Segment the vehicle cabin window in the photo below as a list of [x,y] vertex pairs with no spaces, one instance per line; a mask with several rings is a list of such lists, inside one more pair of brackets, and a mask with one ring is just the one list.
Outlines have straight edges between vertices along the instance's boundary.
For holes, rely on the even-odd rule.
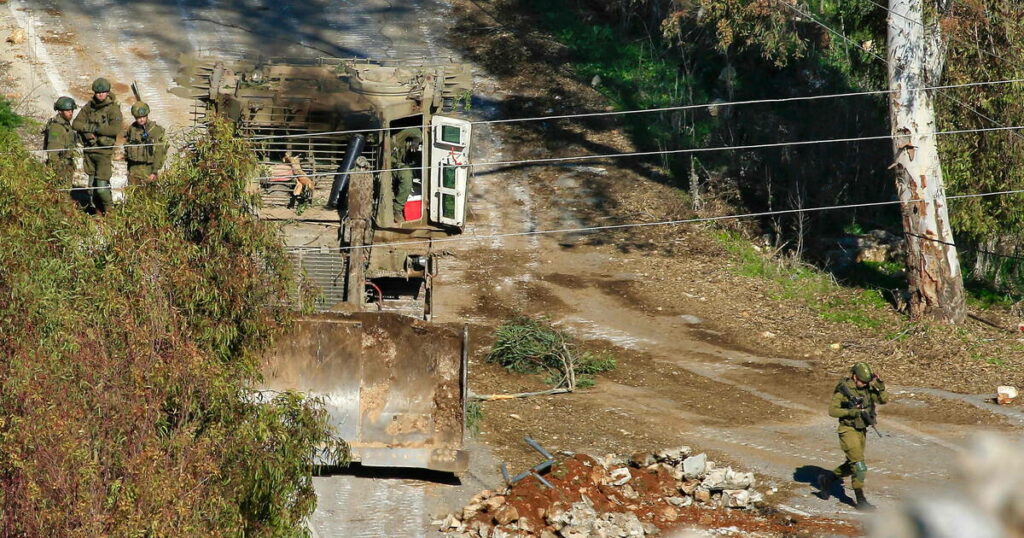
[[461,129],[458,126],[442,125],[441,130],[441,140],[446,143],[462,145]]

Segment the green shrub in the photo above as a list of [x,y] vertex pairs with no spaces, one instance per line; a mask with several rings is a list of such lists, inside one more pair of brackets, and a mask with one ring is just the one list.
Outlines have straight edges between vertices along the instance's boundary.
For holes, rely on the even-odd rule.
[[333,434],[323,405],[289,392],[270,397],[255,391],[261,358],[292,316],[283,306],[293,279],[275,227],[254,217],[257,198],[244,189],[256,166],[248,145],[234,138],[229,125],[213,124],[208,135],[193,141],[154,186],[130,191],[127,202],[103,218],[89,217],[48,184],[43,166],[29,156],[11,130],[0,130],[0,265],[0,470],[0,534],[15,536],[243,536],[292,536],[304,534],[304,520],[314,509],[311,460],[344,462],[347,446]]
[[501,365],[511,372],[531,374],[547,373],[546,381],[550,384],[570,388],[585,388],[593,385],[592,375],[612,370],[616,367],[616,360],[608,354],[596,354],[580,350],[572,337],[554,328],[545,319],[535,319],[524,316],[517,316],[498,327],[494,334],[495,340],[488,355],[487,360]]

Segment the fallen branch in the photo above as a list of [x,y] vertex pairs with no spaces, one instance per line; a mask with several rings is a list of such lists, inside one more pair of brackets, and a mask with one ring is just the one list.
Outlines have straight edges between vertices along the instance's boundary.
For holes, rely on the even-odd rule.
[[568,393],[572,392],[572,390],[565,388],[556,388],[543,391],[505,394],[490,394],[484,395],[470,394],[468,399],[478,401],[490,401],[505,400],[538,396]]

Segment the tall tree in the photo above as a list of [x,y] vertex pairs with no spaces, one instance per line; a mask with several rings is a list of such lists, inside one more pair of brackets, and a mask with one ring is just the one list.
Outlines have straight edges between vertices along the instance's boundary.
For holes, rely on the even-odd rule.
[[924,0],[890,0],[888,24],[888,69],[891,94],[890,107],[891,127],[894,139],[896,182],[901,204],[903,225],[908,247],[907,270],[911,318],[929,318],[948,324],[961,323],[966,316],[963,280],[948,214],[942,171],[935,134],[937,128],[932,94],[920,88],[938,85],[941,81],[946,49],[938,19],[939,12],[949,6],[947,1],[937,0],[933,17],[926,22]]

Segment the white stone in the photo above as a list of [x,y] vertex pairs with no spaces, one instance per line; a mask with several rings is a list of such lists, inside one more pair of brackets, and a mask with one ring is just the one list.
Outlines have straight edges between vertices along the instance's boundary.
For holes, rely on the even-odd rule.
[[692,497],[666,497],[665,500],[670,504],[676,507],[686,507],[692,504]]
[[707,466],[707,458],[706,454],[702,453],[695,456],[686,458],[683,462],[683,473],[686,478],[690,479],[703,477]]
[[745,489],[739,489],[737,490],[724,490],[722,496],[722,505],[731,508],[746,508],[750,502],[750,492]]
[[614,486],[621,486],[627,483],[632,477],[632,476],[628,468],[621,467],[611,471],[609,478],[609,483]]

